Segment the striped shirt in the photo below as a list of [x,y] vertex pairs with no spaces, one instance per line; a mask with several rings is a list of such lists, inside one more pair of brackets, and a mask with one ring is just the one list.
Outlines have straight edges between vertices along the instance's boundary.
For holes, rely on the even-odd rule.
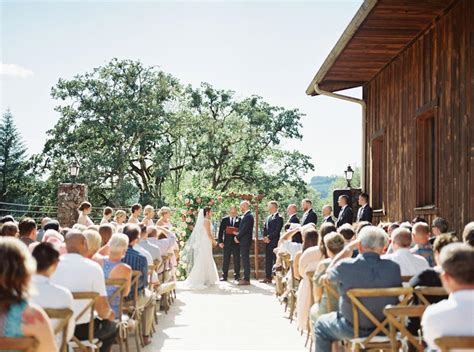
[[[129,246],[126,252],[125,256],[122,260],[122,262],[127,264],[135,271],[140,271],[142,275],[141,276],[138,282],[138,292],[139,294],[147,287],[148,281],[147,275],[148,271],[148,265],[146,257],[141,254],[136,250]],[[132,299],[133,297],[134,288],[132,287],[131,291],[127,299]]]

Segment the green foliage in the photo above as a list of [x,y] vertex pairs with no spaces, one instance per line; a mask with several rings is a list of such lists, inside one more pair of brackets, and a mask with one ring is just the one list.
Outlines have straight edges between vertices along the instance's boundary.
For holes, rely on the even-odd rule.
[[312,177],[310,182],[310,186],[317,190],[320,194],[321,198],[326,198],[329,194],[332,184],[337,178],[337,176],[316,176]]

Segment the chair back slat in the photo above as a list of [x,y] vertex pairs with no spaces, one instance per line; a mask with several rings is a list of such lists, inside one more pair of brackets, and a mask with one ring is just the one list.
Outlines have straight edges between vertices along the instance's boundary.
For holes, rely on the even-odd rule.
[[[99,293],[95,292],[72,292],[73,300],[87,300],[89,301],[86,306],[75,318],[76,323],[89,309],[90,313],[89,326],[88,339],[90,343],[93,343],[94,335],[94,307],[96,302],[99,297]],[[74,337],[74,341],[80,345],[82,345],[78,339]]]
[[474,349],[474,336],[446,336],[435,339],[435,344],[440,347],[442,352],[446,352],[450,351],[454,349]]
[[[314,293],[314,285],[313,278],[315,273],[314,271],[313,271],[306,272],[306,275],[310,285],[310,292]],[[315,303],[315,299],[314,294],[311,294],[310,297],[310,306],[311,306]]]
[[421,317],[423,314],[427,306],[423,305],[407,306],[395,306],[389,305],[384,309],[384,313],[388,320],[390,327],[390,338],[392,346],[396,346],[397,342],[397,337],[396,332],[399,331],[401,338],[405,338],[415,347],[417,351],[424,351],[424,346],[422,341],[411,333],[405,326],[405,318],[410,317]]
[[420,286],[414,288],[414,292],[415,294],[418,298],[420,302],[420,304],[429,305],[431,304],[427,298],[429,296],[438,296],[436,297],[444,296],[448,296],[448,292],[442,287],[434,287]]
[[407,283],[414,277],[412,276],[401,276],[402,281],[403,283]]
[[116,317],[116,319],[121,320],[122,311],[123,311],[124,292],[127,285],[127,280],[122,278],[114,278],[110,279],[110,278],[105,280],[106,285],[109,286],[116,286],[117,290],[111,295],[113,296],[108,297],[108,301],[111,306],[113,302],[118,296],[119,298],[119,315],[121,316]]
[[330,285],[324,285],[324,289],[326,292],[327,300],[327,304],[328,312],[332,312],[337,307],[332,307],[331,297],[334,297],[335,300],[338,301],[340,297],[340,296],[336,290]]
[[0,337],[0,350],[9,350],[29,352],[34,352],[37,348],[38,342],[35,338],[31,337],[23,337],[19,338],[7,337]]
[[67,336],[70,319],[73,315],[73,311],[71,309],[67,308],[56,309],[50,308],[45,308],[44,310],[50,319],[56,319],[60,320],[58,324],[55,328],[54,333],[55,335],[62,332],[62,338],[61,345],[59,349],[62,352],[67,352]]

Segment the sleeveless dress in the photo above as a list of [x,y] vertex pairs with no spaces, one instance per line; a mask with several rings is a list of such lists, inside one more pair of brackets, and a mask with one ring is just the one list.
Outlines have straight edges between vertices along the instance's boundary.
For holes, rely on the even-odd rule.
[[[122,263],[120,261],[116,262],[114,262],[110,261],[108,257],[104,257],[103,260],[103,266],[104,278],[107,279],[109,278],[111,271],[118,265]],[[111,308],[114,312],[115,313],[115,317],[119,319],[119,310],[120,296],[118,296],[114,298],[114,299],[110,304]],[[106,288],[107,296],[110,297],[118,290],[118,286],[107,285]]]
[[0,313],[0,337],[23,337],[22,326],[22,318],[24,310],[28,307],[28,303],[24,300],[19,303],[12,304],[8,309],[8,311]]

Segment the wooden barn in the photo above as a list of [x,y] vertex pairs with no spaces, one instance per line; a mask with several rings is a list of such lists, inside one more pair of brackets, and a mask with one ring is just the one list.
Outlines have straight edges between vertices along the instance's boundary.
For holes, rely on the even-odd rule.
[[[474,0],[366,0],[356,14],[306,90],[308,95],[325,95],[358,103],[362,106],[363,154],[362,188],[370,194],[376,220],[410,220],[418,215],[430,221],[436,216],[443,216],[450,224],[450,229],[460,234],[465,224],[474,218]],[[364,94],[362,100],[333,92],[361,86]]]

